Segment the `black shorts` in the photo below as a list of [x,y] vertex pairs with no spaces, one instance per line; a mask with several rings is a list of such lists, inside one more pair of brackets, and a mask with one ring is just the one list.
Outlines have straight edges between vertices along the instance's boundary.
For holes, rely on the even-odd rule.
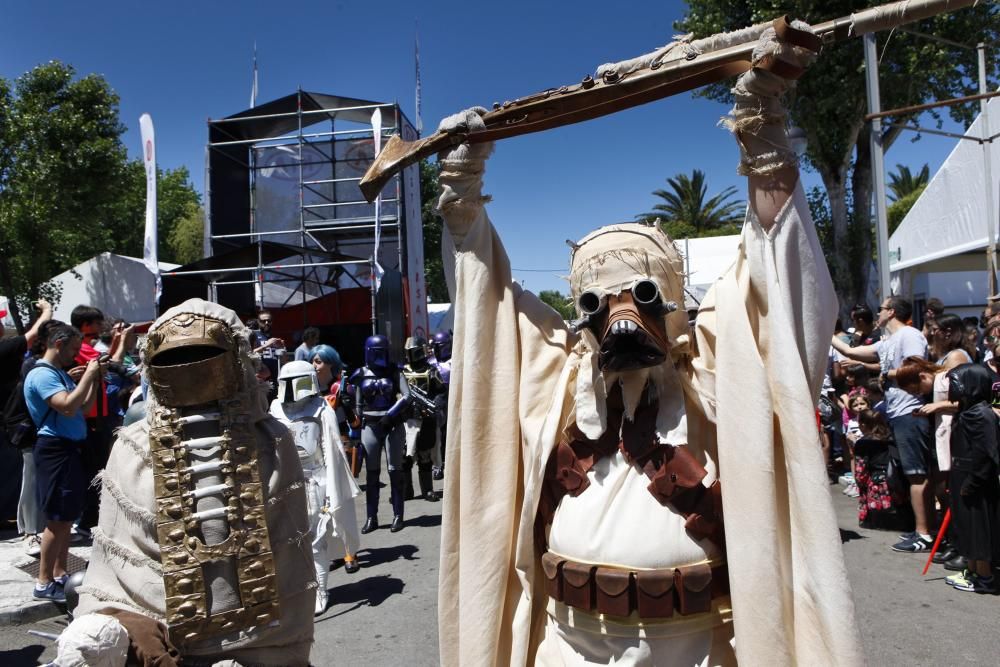
[[899,452],[902,469],[905,475],[918,475],[925,476],[936,468],[936,453],[934,449],[932,429],[928,418],[905,414],[890,420],[893,436]]
[[39,506],[49,521],[75,521],[82,514],[86,485],[86,481],[81,456],[81,442],[51,436],[39,436],[33,449],[36,472],[36,487]]

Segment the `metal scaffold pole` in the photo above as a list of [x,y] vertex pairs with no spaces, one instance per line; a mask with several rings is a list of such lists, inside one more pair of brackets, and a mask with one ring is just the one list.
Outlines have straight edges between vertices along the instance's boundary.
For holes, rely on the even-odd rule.
[[[997,294],[996,256],[996,242],[997,228],[996,203],[992,189],[993,180],[992,178],[991,141],[985,141],[981,144],[984,157],[984,192],[986,207],[987,248],[988,296],[992,297]],[[986,79],[985,44],[980,42],[977,46],[979,82],[979,94],[988,94]],[[982,124],[982,138],[987,139],[991,138],[991,129],[988,111],[989,100],[985,98],[980,99]]]
[[[877,264],[879,279],[879,298],[884,299],[891,294],[889,275],[887,209],[883,143],[881,117],[874,117],[870,122],[870,145],[875,217],[877,233]],[[880,112],[880,96],[878,76],[878,63],[874,33],[868,33],[863,36],[866,77],[866,83],[869,114],[876,114]]]

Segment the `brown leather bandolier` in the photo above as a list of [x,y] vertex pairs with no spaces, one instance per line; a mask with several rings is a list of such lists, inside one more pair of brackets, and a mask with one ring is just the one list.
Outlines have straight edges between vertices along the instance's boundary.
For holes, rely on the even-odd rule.
[[574,608],[617,616],[628,616],[636,610],[642,619],[669,618],[676,611],[683,616],[711,610],[712,599],[730,594],[725,564],[711,568],[707,563],[652,570],[636,570],[579,563],[546,551],[548,529],[563,495],[578,496],[589,487],[588,471],[602,458],[620,450],[626,461],[640,469],[650,480],[648,491],[662,505],[669,506],[685,517],[685,529],[695,539],[709,539],[722,551],[725,547],[722,514],[721,487],[717,480],[708,488],[702,483],[708,472],[686,447],[658,443],[655,426],[658,404],[645,394],[631,421],[625,419],[620,387],[616,385],[609,395],[607,403],[607,429],[597,441],[586,438],[575,425],[571,425],[553,451],[547,463],[535,524],[536,543],[543,552],[541,558],[549,596]]
[[641,619],[671,618],[676,610],[681,616],[711,611],[713,599],[729,595],[728,573],[724,564],[713,568],[707,563],[677,567],[649,570],[632,570],[574,562],[548,551],[541,556],[547,594],[552,598],[574,608],[613,616],[626,617],[636,611]]
[[552,452],[547,463],[535,524],[536,543],[543,549],[547,546],[547,529],[563,496],[578,496],[589,487],[588,472],[599,460],[620,450],[626,461],[640,469],[650,480],[648,491],[661,505],[670,506],[686,518],[685,528],[694,539],[709,539],[722,551],[725,547],[722,511],[721,487],[718,480],[708,487],[702,483],[708,472],[686,446],[675,446],[658,443],[655,426],[658,404],[645,394],[631,421],[624,418],[620,386],[616,385],[609,394],[607,404],[607,428],[597,441],[586,438],[574,424],[570,426]]

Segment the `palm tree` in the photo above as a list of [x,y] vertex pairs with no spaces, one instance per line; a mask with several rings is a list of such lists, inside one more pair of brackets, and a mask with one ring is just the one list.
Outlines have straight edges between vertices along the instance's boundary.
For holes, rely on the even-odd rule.
[[929,181],[929,166],[925,163],[922,168],[914,178],[909,168],[900,164],[896,164],[896,173],[889,174],[889,180],[888,187],[891,191],[890,200],[896,201],[927,185]]
[[708,190],[704,172],[695,168],[689,176],[682,173],[667,179],[668,190],[661,189],[655,190],[652,194],[664,201],[653,206],[653,211],[635,216],[637,220],[649,220],[660,218],[666,223],[681,223],[691,226],[698,232],[740,222],[745,210],[745,201],[730,201],[737,194],[737,189],[731,185],[720,193],[706,200]]

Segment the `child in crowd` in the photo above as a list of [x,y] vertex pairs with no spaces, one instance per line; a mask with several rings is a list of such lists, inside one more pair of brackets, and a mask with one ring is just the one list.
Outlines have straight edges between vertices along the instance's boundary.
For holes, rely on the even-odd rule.
[[884,416],[886,415],[886,407],[884,397],[884,391],[880,383],[879,378],[871,378],[865,387],[870,404],[873,410],[880,413]]
[[964,364],[948,372],[949,398],[958,403],[959,411],[952,422],[951,441],[951,468],[949,479],[952,496],[951,508],[957,551],[968,560],[967,570],[947,578],[947,582],[960,591],[983,593],[997,593],[997,585],[992,573],[992,562],[1000,562],[1000,482],[997,477],[1000,452],[998,444],[998,418],[991,406],[993,379],[992,373],[983,366],[976,364]]
[[863,435],[859,427],[858,417],[860,413],[871,409],[866,390],[860,386],[856,386],[850,393],[842,397],[846,406],[843,412],[843,418],[845,438],[845,455],[849,460],[850,470],[855,479],[846,486],[843,493],[850,497],[858,497],[859,493],[856,480],[856,472],[854,462],[854,445]]
[[855,473],[859,502],[859,524],[862,528],[892,530],[913,530],[913,516],[905,494],[890,484],[889,462],[892,443],[891,430],[884,415],[877,411],[868,409],[858,412],[858,423],[862,436],[854,443],[855,459]]

